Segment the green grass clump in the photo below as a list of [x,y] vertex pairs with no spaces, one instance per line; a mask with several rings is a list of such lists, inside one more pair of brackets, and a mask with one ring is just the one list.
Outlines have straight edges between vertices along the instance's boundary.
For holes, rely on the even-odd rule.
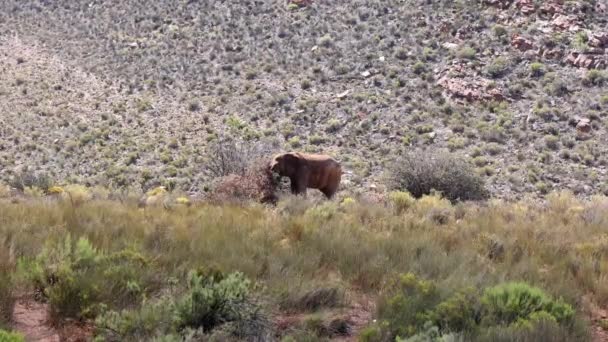
[[5,331],[5,330],[0,329],[0,341],[3,342],[24,342],[25,340],[23,336],[17,333]]

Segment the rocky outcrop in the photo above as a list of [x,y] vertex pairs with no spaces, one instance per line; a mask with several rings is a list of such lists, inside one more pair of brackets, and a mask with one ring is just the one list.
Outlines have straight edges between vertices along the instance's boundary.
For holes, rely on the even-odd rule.
[[505,99],[505,97],[500,89],[493,87],[492,83],[488,80],[479,78],[478,79],[451,78],[446,76],[439,79],[438,85],[445,89],[448,94],[453,98],[458,99],[462,99],[470,102],[473,101],[481,101],[479,100],[487,101],[491,100],[500,101]]
[[570,64],[578,67],[590,69],[605,69],[608,65],[608,57],[604,54],[600,54],[598,50],[593,51],[584,53],[573,51],[566,57],[565,61]]
[[563,7],[563,5],[561,1],[546,1],[539,7],[539,11],[541,14],[550,15],[560,14],[564,12]]
[[523,37],[517,35],[513,35],[511,42],[511,45],[520,51],[524,52],[525,51],[530,50],[534,47],[531,41]]
[[574,15],[570,15],[556,14],[553,18],[551,23],[557,30],[568,31],[577,31],[581,29],[580,19]]
[[535,9],[533,0],[517,0],[516,3],[516,7],[520,10],[522,14],[527,15],[528,15],[535,12]]
[[601,48],[608,48],[608,33],[604,32],[595,32],[597,33],[592,33],[590,39],[589,37],[588,45],[592,47]]
[[484,3],[490,6],[496,7],[498,8],[505,9],[509,7],[511,5],[512,1],[513,0],[485,0]]
[[583,133],[587,133],[591,132],[592,126],[591,128],[590,120],[586,118],[581,118],[576,125],[576,130],[579,132]]
[[299,7],[304,7],[312,5],[313,0],[289,0],[289,4],[296,5]]

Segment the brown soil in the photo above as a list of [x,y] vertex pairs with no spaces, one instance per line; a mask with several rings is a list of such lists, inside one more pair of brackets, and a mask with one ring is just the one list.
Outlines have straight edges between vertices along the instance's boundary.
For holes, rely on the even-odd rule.
[[82,342],[91,340],[93,329],[89,324],[71,321],[67,321],[57,325],[53,324],[50,318],[48,304],[37,302],[31,298],[24,297],[17,300],[13,310],[13,329],[18,332],[24,335],[26,341],[31,342]]
[[36,302],[33,300],[28,298],[18,299],[14,307],[13,314],[14,329],[25,336],[26,341],[49,342],[57,342],[61,341],[59,333],[52,327],[48,311],[48,305],[46,304]]

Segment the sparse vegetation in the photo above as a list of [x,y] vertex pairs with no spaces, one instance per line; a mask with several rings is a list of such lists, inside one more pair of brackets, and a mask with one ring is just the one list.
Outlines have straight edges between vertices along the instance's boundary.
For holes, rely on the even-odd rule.
[[[258,340],[316,341],[354,334],[362,340],[587,341],[586,333],[601,328],[591,306],[606,307],[605,208],[606,183],[607,85],[605,19],[601,1],[574,0],[563,2],[376,0],[336,2],[306,0],[103,2],[5,0],[0,3],[0,33],[0,62],[0,330],[0,340],[15,328],[10,316],[16,300],[30,294],[48,306],[57,327],[76,322],[90,326],[100,340]],[[288,150],[331,154],[343,163],[343,181],[336,200],[319,203],[315,190],[305,199],[288,196],[287,185],[268,172],[268,161],[274,153]],[[571,188],[578,197],[551,192]],[[502,202],[531,196],[530,201]]]
[[[299,322],[311,335],[326,334],[331,325],[322,312],[346,309],[362,297],[369,296],[378,302],[377,311],[371,313],[378,322],[357,328],[362,338],[374,341],[384,337],[412,338],[434,331],[442,335],[468,336],[481,341],[496,334],[537,336],[547,329],[561,340],[587,340],[584,296],[596,304],[608,301],[602,255],[606,240],[600,228],[605,220],[604,197],[582,202],[568,193],[550,194],[542,212],[533,202],[507,203],[496,201],[488,205],[462,203],[455,205],[435,195],[415,199],[405,192],[395,192],[384,202],[373,204],[350,200],[348,206],[329,202],[318,204],[300,198],[278,203],[278,211],[255,205],[227,206],[197,204],[140,212],[134,200],[119,202],[90,199],[75,208],[67,199],[49,203],[39,199],[21,203],[0,202],[0,212],[3,222],[0,228],[3,246],[10,245],[19,257],[8,263],[7,274],[16,281],[8,285],[9,289],[38,289],[49,300],[56,318],[83,317],[96,326],[96,334],[107,339],[152,339],[170,335],[179,338],[192,334],[207,336],[222,334],[232,338],[292,334],[290,327],[277,331],[270,322],[275,311],[311,313]],[[318,268],[334,269],[339,278],[318,277]],[[518,282],[524,276],[528,283]]]

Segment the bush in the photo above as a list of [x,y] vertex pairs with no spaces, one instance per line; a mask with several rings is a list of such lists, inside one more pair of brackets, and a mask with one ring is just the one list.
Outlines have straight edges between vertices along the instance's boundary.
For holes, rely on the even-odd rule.
[[181,341],[188,335],[217,334],[221,335],[225,334],[236,337],[259,338],[268,335],[269,325],[258,306],[252,303],[249,297],[251,282],[241,273],[236,272],[226,275],[217,270],[211,269],[190,271],[188,275],[189,285],[188,290],[178,299],[167,297],[152,303],[144,303],[138,310],[108,311],[97,318],[96,323],[104,340],[152,340],[172,340]]
[[484,292],[470,288],[446,295],[432,282],[420,279],[411,273],[400,276],[396,283],[389,287],[389,295],[382,298],[378,305],[379,322],[368,328],[370,337],[369,341],[393,340],[404,341],[431,341],[458,340],[493,340],[489,337],[512,336],[542,336],[541,331],[558,337],[581,335],[584,329],[576,325],[573,308],[560,300],[554,300],[540,289],[521,283],[507,283],[488,288]]
[[440,192],[443,196],[451,201],[466,200],[479,200],[487,198],[488,194],[484,186],[483,180],[475,173],[467,162],[461,159],[445,153],[420,152],[411,152],[396,160],[394,164],[388,169],[388,187],[395,190],[407,191],[416,198],[429,194],[434,190]]
[[600,86],[604,84],[604,83],[608,78],[602,71],[593,69],[594,70],[589,70],[585,76],[585,77],[582,82],[584,86]]
[[15,333],[5,331],[0,329],[0,342],[24,342],[25,340],[22,335]]
[[523,283],[506,283],[485,290],[481,299],[484,309],[485,315],[484,320],[486,325],[507,325],[518,322],[529,320],[540,314],[545,316],[554,318],[558,323],[568,323],[574,318],[574,308],[560,300],[554,300],[540,289]]
[[207,159],[205,168],[207,173],[214,178],[223,177],[230,175],[244,175],[248,170],[252,161],[270,157],[274,148],[269,144],[260,144],[252,145],[238,142],[232,139],[224,139],[208,146],[206,151]]
[[457,51],[456,56],[461,59],[474,59],[476,54],[476,50],[470,47],[464,47]]
[[535,62],[530,64],[530,71],[532,76],[534,77],[538,77],[542,76],[545,72],[545,68],[544,64],[537,62]]
[[436,306],[440,300],[438,291],[434,283],[417,278],[414,274],[409,273],[400,276],[395,287],[395,294],[382,300],[379,304],[378,313],[385,323],[386,328],[394,339],[397,336],[408,337],[413,335],[423,329],[428,321],[432,321],[432,308]]
[[115,308],[128,306],[138,301],[143,289],[152,290],[152,278],[146,267],[147,261],[135,251],[125,250],[107,255],[95,249],[86,238],[81,238],[74,242],[69,234],[59,243],[47,245],[35,259],[31,261],[20,259],[18,263],[18,270],[22,277],[35,285],[48,299],[52,313],[55,317],[72,318],[76,319],[95,317],[103,307]]
[[506,58],[502,57],[499,57],[494,60],[486,67],[485,71],[488,76],[494,78],[498,78],[504,75],[507,71],[509,67],[509,62]]
[[399,214],[405,211],[414,205],[415,200],[408,192],[398,191],[393,191],[388,195],[391,202],[397,214]]
[[189,290],[187,294],[175,304],[174,313],[174,323],[178,329],[182,329],[186,327],[197,328],[203,328],[206,332],[221,324],[237,320],[241,317],[247,297],[251,283],[240,273],[232,273],[224,278],[221,273],[211,274],[201,274],[198,272],[190,272],[189,277]]
[[268,167],[268,163],[264,160],[258,160],[248,167],[244,174],[240,175],[233,174],[217,179],[211,197],[212,200],[219,202],[234,202],[259,201],[265,203],[276,203],[277,199],[276,194],[279,182]]

